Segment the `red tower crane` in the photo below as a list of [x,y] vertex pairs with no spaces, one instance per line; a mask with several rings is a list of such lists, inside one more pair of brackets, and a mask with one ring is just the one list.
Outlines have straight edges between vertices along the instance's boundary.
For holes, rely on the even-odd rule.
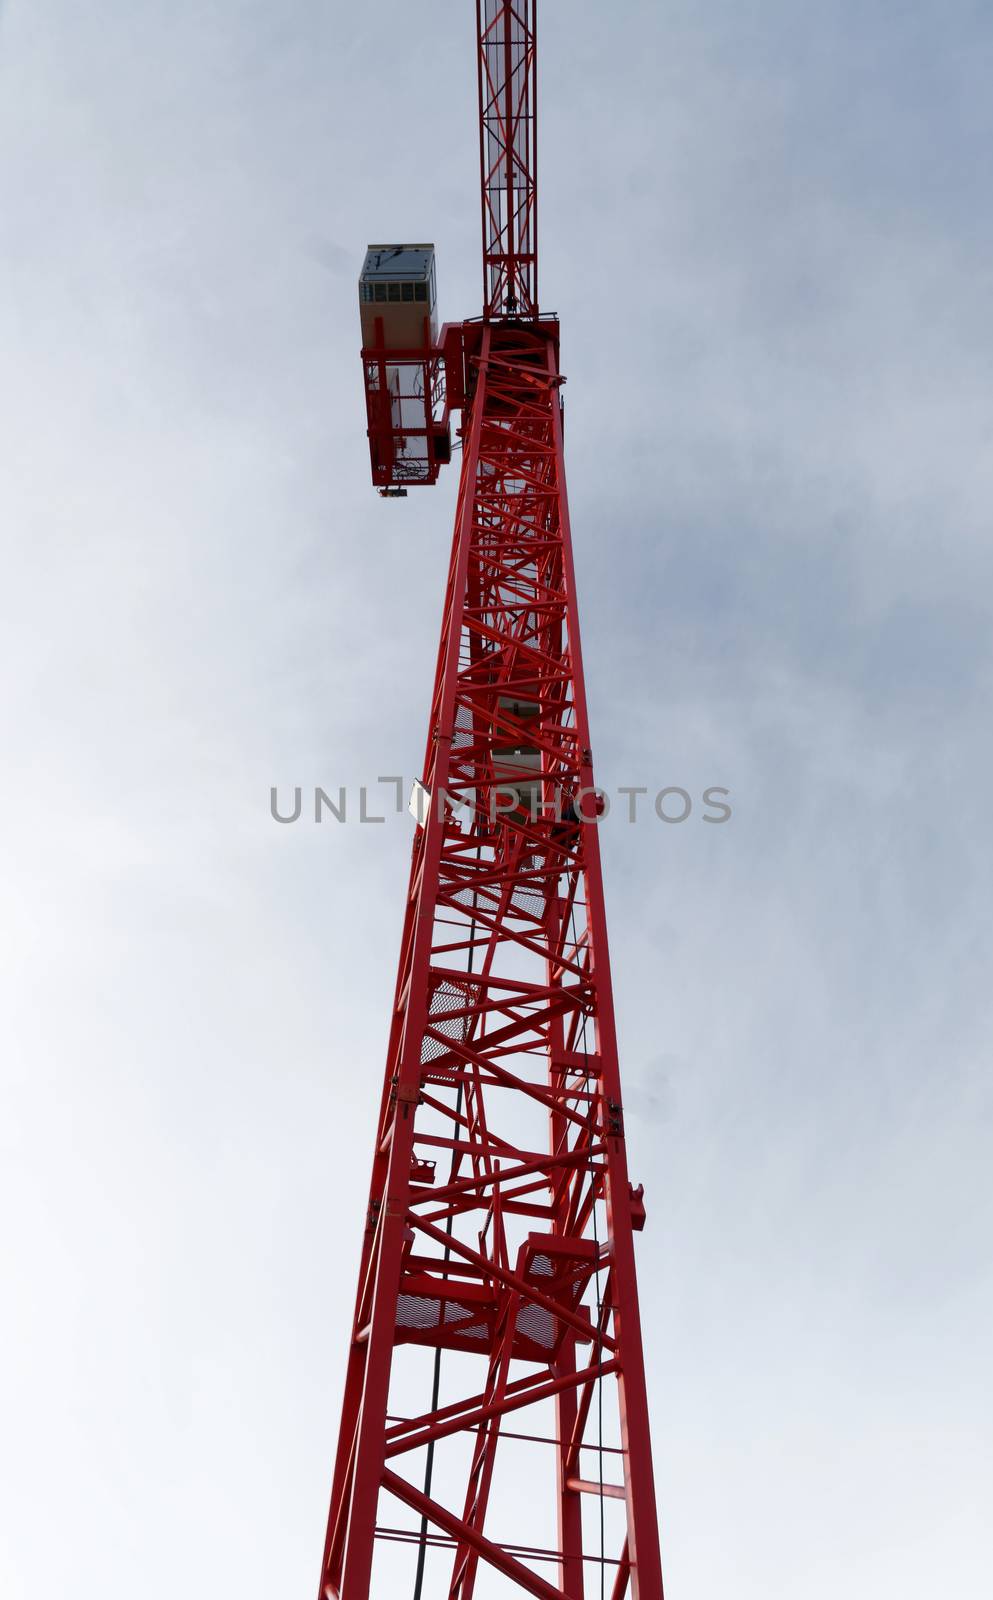
[[396,984],[318,1600],[508,1596],[662,1600],[660,1550],[632,1233],[645,1224],[641,1192],[629,1183],[596,819],[598,811],[586,706],[564,465],[558,321],[537,306],[535,0],[477,0],[484,295],[483,317],[437,330],[432,247],[371,245],[359,286],[372,477],[383,493],[433,481],[450,453],[450,412],[461,409],[462,466]]

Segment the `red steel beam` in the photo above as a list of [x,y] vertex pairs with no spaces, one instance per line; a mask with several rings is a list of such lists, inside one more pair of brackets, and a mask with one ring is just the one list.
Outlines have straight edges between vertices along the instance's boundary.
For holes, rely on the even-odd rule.
[[[580,1452],[602,1446],[595,1419],[611,1407],[621,1441],[611,1452],[623,1480],[602,1490],[621,1505],[628,1538],[617,1579],[636,1600],[663,1600],[624,1125],[596,824],[552,807],[552,795],[594,790],[563,458],[556,324],[492,319],[463,330],[473,349],[461,479],[422,778],[434,799],[457,789],[468,798],[468,822],[436,803],[416,831],[377,1132],[320,1591],[323,1600],[366,1600],[387,1582],[374,1577],[381,1496],[393,1492],[452,1541],[445,1552],[433,1535],[414,1539],[431,1563],[450,1560],[450,1573],[430,1590],[470,1600],[477,1559],[493,1565],[522,1593],[582,1600],[584,1567],[609,1559],[582,1524],[581,1497],[602,1492],[579,1468]],[[561,1588],[539,1578],[488,1533],[502,1503],[495,1447],[502,1418],[551,1401],[556,1409],[554,1468],[548,1475],[550,1548],[557,1551]],[[409,1389],[398,1404],[393,1354],[399,1346],[476,1351],[486,1368],[463,1395],[398,1426],[387,1424],[392,1412],[412,1409]],[[439,1486],[423,1493],[394,1475],[390,1461],[428,1445],[439,1452]],[[497,815],[489,803],[510,750],[523,758],[518,785],[543,803]],[[439,1148],[450,1151],[451,1175],[438,1189],[423,1184],[423,1159]],[[469,1459],[454,1453],[456,1435],[477,1434]],[[519,1446],[538,1449],[541,1427],[524,1425]],[[592,1361],[577,1371],[576,1344],[592,1345]],[[534,1366],[525,1379],[510,1376],[514,1359]]]

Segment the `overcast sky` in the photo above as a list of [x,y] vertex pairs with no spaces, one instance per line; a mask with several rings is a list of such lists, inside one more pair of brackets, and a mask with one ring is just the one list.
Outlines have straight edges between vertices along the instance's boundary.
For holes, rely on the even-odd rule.
[[[268,786],[337,787],[415,771],[423,746],[456,483],[386,503],[368,487],[355,279],[369,240],[435,239],[442,315],[455,319],[480,309],[472,6],[465,0],[355,7],[331,0],[9,0],[0,10],[0,647],[3,654],[3,1105],[0,1134],[4,1314],[0,1329],[0,1587],[6,1600],[310,1599],[316,1586],[412,825],[274,824]],[[604,825],[605,873],[632,1165],[650,1210],[639,1248],[668,1600],[916,1600],[989,1596],[991,1453],[990,693],[993,16],[986,1],[541,0],[541,299],[562,315],[570,486],[595,755],[601,782],[731,788],[730,823]]]

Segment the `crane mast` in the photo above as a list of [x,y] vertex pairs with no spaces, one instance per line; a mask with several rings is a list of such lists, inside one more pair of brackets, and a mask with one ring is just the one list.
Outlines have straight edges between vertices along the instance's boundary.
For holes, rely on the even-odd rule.
[[416,796],[412,858],[367,1204],[319,1600],[469,1599],[528,1594],[543,1600],[662,1600],[662,1576],[633,1237],[646,1221],[642,1193],[629,1179],[597,826],[599,808],[587,711],[564,463],[558,319],[539,312],[537,283],[535,0],[477,0],[484,315],[438,330],[433,320],[433,252],[430,246],[372,246],[359,284],[372,477],[382,493],[436,480],[452,410],[461,410],[462,465],[423,766]]
[[537,181],[536,0],[519,0],[513,5],[501,0],[477,0],[477,62],[479,93],[484,315],[491,317],[505,314],[528,318],[537,316]]

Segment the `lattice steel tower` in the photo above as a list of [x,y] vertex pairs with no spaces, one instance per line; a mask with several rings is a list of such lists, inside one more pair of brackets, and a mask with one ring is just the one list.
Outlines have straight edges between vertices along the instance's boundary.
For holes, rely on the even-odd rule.
[[662,1600],[662,1577],[632,1233],[645,1222],[641,1193],[629,1184],[605,922],[594,788],[564,469],[558,320],[539,311],[537,290],[535,0],[478,0],[477,16],[484,283],[483,317],[438,329],[431,245],[371,245],[359,285],[372,479],[386,495],[434,481],[451,452],[451,411],[461,410],[462,469],[412,859],[320,1588],[319,1600],[500,1597]]

